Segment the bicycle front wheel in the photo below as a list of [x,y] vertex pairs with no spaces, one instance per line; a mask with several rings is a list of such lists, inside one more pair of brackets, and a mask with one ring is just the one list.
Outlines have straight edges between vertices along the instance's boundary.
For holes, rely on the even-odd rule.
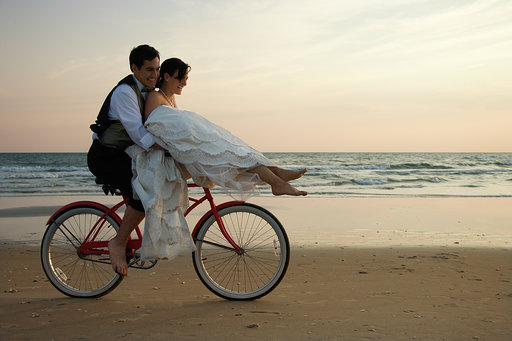
[[218,212],[228,233],[237,245],[242,248],[242,252],[237,252],[226,239],[222,233],[214,216],[210,216],[199,228],[194,238],[196,250],[193,254],[193,262],[197,273],[202,281],[212,292],[221,297],[234,300],[250,300],[262,297],[270,292],[277,286],[284,276],[289,262],[289,242],[285,231],[280,222],[268,211],[258,206],[246,203],[223,208]]
[[94,241],[106,243],[115,236],[119,227],[115,219],[108,215],[102,218],[106,212],[93,206],[78,206],[65,211],[58,215],[49,225],[43,237],[41,248],[41,260],[44,271],[52,285],[64,294],[73,297],[100,297],[110,292],[122,282],[123,277],[113,271],[108,254],[81,253],[79,248],[92,230],[96,225]]

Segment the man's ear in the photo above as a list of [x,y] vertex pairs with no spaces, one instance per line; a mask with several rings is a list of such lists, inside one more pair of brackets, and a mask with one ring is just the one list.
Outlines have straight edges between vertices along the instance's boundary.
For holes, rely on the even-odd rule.
[[130,66],[132,72],[139,71],[138,67],[134,64],[131,64],[131,68]]

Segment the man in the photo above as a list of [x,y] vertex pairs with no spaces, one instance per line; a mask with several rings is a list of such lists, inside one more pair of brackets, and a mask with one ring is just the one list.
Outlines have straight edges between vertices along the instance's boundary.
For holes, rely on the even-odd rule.
[[131,182],[132,176],[131,159],[123,150],[134,143],[147,150],[153,148],[162,149],[155,142],[154,138],[143,126],[144,103],[147,92],[155,87],[159,77],[160,63],[159,52],[151,46],[145,45],[139,45],[132,50],[129,57],[130,67],[133,74],[126,77],[111,91],[103,104],[95,124],[90,126],[94,132],[92,145],[88,153],[88,165],[91,172],[102,181],[114,186],[130,199],[117,235],[108,244],[112,266],[115,271],[124,276],[128,275],[128,267],[125,255],[126,244],[131,233],[144,217],[144,209],[140,201],[134,199]]

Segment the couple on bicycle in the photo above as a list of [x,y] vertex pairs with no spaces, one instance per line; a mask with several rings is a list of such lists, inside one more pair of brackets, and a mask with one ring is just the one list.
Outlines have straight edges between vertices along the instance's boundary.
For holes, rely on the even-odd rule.
[[[243,191],[252,191],[255,185],[265,183],[271,186],[273,195],[289,195],[300,196],[308,194],[287,183],[302,176],[307,169],[291,170],[279,168],[261,154],[224,129],[191,112],[177,109],[175,95],[180,95],[187,83],[190,67],[176,57],[164,61],[161,69],[159,52],[151,46],[141,44],[131,51],[129,59],[132,74],[121,80],[105,99],[95,124],[91,125],[93,132],[93,142],[88,153],[88,166],[92,173],[101,180],[118,188],[129,200],[125,213],[117,234],[108,244],[113,269],[121,275],[127,275],[128,271],[125,254],[125,247],[131,233],[145,217],[144,206],[132,189],[132,156],[141,155],[151,158],[152,153],[170,152],[182,177],[191,177],[199,186],[208,187],[219,185]],[[135,169],[141,169],[143,164],[134,162]],[[130,146],[131,156],[124,151]]]

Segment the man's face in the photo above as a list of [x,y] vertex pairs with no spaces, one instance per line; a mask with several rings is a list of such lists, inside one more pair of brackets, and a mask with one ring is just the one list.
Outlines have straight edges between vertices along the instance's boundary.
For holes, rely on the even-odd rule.
[[137,80],[147,87],[154,88],[156,85],[160,72],[159,73],[160,67],[160,61],[158,57],[156,57],[150,61],[145,59],[144,63],[140,69],[134,64],[132,64],[132,69],[133,73]]

